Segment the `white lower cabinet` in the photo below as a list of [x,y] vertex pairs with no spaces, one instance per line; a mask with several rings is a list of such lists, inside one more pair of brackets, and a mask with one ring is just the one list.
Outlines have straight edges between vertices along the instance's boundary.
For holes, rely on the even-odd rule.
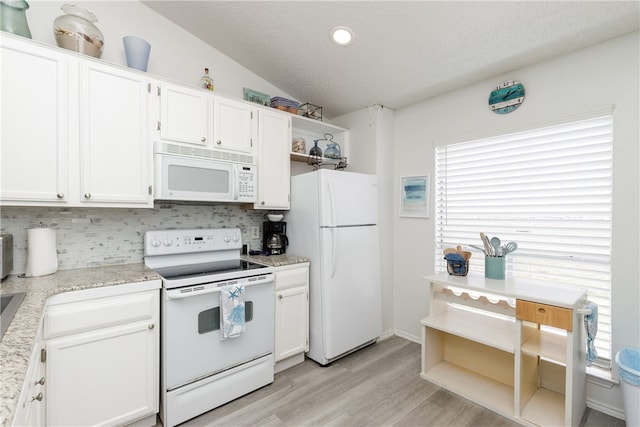
[[46,308],[44,327],[47,378],[46,387],[47,400],[46,411],[47,426],[125,425],[136,422],[153,426],[159,406],[159,280],[142,283],[131,284],[66,293],[51,297]]
[[531,425],[578,426],[586,407],[585,336],[578,311],[585,303],[585,290],[542,282],[532,285],[530,281],[519,282],[513,278],[503,281],[474,277],[450,276],[444,273],[426,277],[430,287],[430,315],[422,321],[422,377],[518,422]]
[[308,349],[309,321],[309,263],[301,263],[276,268],[275,295],[275,353],[276,371],[284,369],[304,360],[304,354]]
[[45,426],[45,417],[46,393],[45,389],[47,380],[43,353],[44,349],[44,341],[41,327],[40,326],[34,344],[21,394],[18,403],[12,425],[15,426]]

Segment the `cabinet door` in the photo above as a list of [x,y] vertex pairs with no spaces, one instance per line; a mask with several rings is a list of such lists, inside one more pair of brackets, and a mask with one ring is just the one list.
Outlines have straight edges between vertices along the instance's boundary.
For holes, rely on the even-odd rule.
[[211,141],[212,101],[212,93],[203,90],[193,89],[167,83],[162,83],[158,90],[160,98],[160,122],[158,126],[160,139],[164,140],[182,142],[200,145],[206,145]]
[[275,335],[275,362],[282,360],[294,355],[305,352],[308,348],[308,286],[301,286],[303,287],[292,288],[276,292],[276,303],[275,312],[276,316]]
[[45,369],[45,365],[41,358],[41,352],[44,348],[44,342],[41,328],[36,337],[33,350],[30,359],[22,390],[14,418],[12,424],[14,426],[45,426],[45,413],[46,397],[45,388],[46,384]]
[[[255,128],[254,113],[256,109],[251,106],[239,101],[218,96],[214,96],[214,148],[251,154],[255,153],[253,141],[255,133]],[[244,161],[248,163],[254,163],[251,161]]]
[[142,292],[135,289],[154,287],[159,284],[151,280],[147,283],[124,284],[119,287],[92,289],[55,295],[48,301],[45,315],[44,332],[46,350],[47,396],[46,416],[48,425],[124,425],[158,413],[159,389],[159,291],[154,288]]
[[2,69],[1,76],[1,143],[0,164],[1,176],[0,199],[8,204],[19,204],[23,202],[65,203],[68,197],[68,151],[68,59],[59,52],[17,41],[3,35],[1,50]]
[[128,205],[142,207],[152,207],[153,201],[151,194],[151,146],[147,133],[148,91],[147,81],[144,76],[116,68],[90,62],[81,64],[81,73],[82,85],[80,103],[80,144],[81,160],[80,201],[84,203],[122,203]]
[[289,155],[291,140],[291,118],[285,114],[260,108],[258,122],[258,141],[259,145],[258,150],[259,155],[258,170],[258,203],[254,204],[256,209],[290,209],[290,164]]

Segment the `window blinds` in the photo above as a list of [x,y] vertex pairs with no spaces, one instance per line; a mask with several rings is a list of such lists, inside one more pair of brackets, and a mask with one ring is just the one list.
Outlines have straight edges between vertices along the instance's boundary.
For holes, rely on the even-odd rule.
[[[600,358],[611,360],[611,311],[610,296],[611,272],[612,184],[612,114],[526,131],[437,147],[435,151],[436,245],[436,271],[447,271],[441,252],[446,247],[481,245],[479,232],[498,237],[504,242],[515,241],[519,248],[507,257],[506,276],[543,280],[588,288],[588,298],[599,305],[599,328],[595,344]],[[483,253],[476,251],[469,269],[484,273]]]

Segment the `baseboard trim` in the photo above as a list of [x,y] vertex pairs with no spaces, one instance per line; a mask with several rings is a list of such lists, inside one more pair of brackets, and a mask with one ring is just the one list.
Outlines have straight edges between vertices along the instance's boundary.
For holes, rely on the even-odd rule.
[[587,398],[586,401],[588,407],[613,417],[620,419],[625,420],[625,416],[624,411],[618,408]]

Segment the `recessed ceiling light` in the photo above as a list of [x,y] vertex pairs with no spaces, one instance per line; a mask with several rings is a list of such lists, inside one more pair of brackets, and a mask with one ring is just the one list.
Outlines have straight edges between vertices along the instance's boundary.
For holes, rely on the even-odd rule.
[[339,26],[332,29],[330,35],[331,33],[331,40],[335,43],[340,46],[348,46],[353,43],[354,37],[353,31],[349,28],[344,26]]

